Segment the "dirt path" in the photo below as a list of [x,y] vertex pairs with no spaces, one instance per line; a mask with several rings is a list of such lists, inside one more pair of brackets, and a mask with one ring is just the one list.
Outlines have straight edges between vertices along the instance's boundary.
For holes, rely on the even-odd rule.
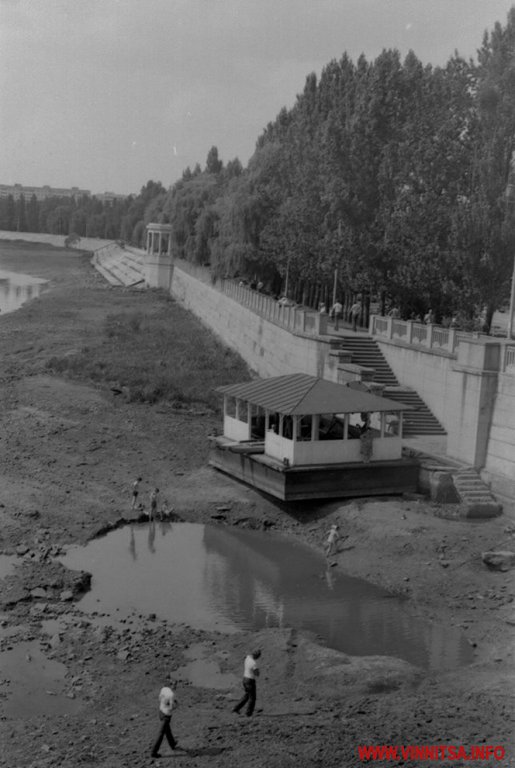
[[[164,676],[181,668],[192,652],[239,676],[242,659],[250,645],[264,648],[256,718],[238,718],[230,712],[240,687],[221,690],[181,683],[174,729],[183,748],[173,757],[173,766],[359,766],[358,744],[431,745],[504,745],[508,756],[499,765],[513,765],[514,618],[514,573],[489,572],[481,562],[480,552],[492,546],[513,550],[515,527],[507,516],[475,525],[436,516],[440,511],[422,499],[378,499],[285,508],[207,468],[207,435],[220,425],[217,415],[208,410],[131,403],[108,387],[52,375],[47,361],[72,354],[99,339],[108,313],[156,311],[164,300],[159,294],[109,288],[78,253],[41,248],[12,248],[0,244],[0,266],[49,279],[49,292],[0,322],[0,552],[17,556],[17,568],[0,582],[0,650],[25,654],[19,664],[30,664],[24,644],[39,644],[47,659],[65,664],[64,689],[69,701],[69,712],[53,711],[51,694],[34,690],[36,699],[47,694],[49,705],[43,714],[31,715],[28,695],[26,717],[4,714],[13,691],[8,674],[0,671],[0,765],[12,768],[89,765],[114,766],[148,766],[150,746],[156,729],[156,697]],[[98,625],[81,614],[76,597],[86,585],[76,574],[65,571],[56,559],[61,551],[130,516],[128,496],[133,478],[144,477],[144,493],[155,483],[181,520],[228,525],[267,527],[302,539],[320,549],[329,524],[338,521],[346,538],[335,561],[345,573],[366,578],[404,596],[412,613],[462,628],[477,653],[472,666],[443,674],[426,673],[393,658],[351,658],[318,646],[307,637],[290,630],[264,630],[254,636],[202,632],[143,616],[127,624]],[[443,766],[462,763],[443,759]],[[490,764],[468,760],[467,765]]]

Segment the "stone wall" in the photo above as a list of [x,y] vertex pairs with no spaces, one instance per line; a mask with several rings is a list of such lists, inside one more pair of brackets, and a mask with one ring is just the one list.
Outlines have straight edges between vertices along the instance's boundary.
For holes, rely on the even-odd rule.
[[262,377],[274,376],[302,372],[337,381],[337,367],[331,356],[330,338],[292,332],[254,312],[220,291],[210,281],[203,270],[185,270],[176,265],[173,269],[171,279],[171,294],[207,325],[227,345],[239,353],[252,370]]
[[486,474],[493,482],[498,492],[515,499],[515,374],[504,372],[499,374],[488,447],[486,462]]
[[415,389],[448,431],[447,453],[450,457],[481,470],[486,479],[491,481],[497,492],[515,499],[515,368],[506,366],[508,345],[497,340],[479,339],[461,339],[455,354],[409,346],[398,341],[375,338],[384,355],[400,382]]

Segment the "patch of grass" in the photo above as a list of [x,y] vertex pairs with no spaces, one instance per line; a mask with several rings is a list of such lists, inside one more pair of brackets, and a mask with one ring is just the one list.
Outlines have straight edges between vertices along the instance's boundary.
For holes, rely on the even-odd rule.
[[249,379],[248,369],[239,356],[222,345],[214,335],[189,313],[170,300],[160,302],[145,312],[135,309],[108,315],[105,319],[98,343],[88,340],[88,344],[75,353],[60,357],[54,356],[47,361],[47,368],[57,374],[122,388],[129,401],[152,403],[163,401],[186,405],[198,403],[217,410],[221,401],[213,391],[216,386]]

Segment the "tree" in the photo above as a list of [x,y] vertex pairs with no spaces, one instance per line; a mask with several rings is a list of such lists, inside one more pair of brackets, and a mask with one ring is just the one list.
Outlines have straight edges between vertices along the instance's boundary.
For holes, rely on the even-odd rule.
[[512,53],[515,48],[515,7],[509,11],[506,28],[497,23],[490,34],[486,33],[479,53],[473,86],[474,108],[468,128],[471,148],[467,182],[454,215],[453,245],[463,276],[463,294],[468,304],[462,308],[475,311],[486,306],[486,328],[490,328],[493,313],[508,295],[515,245],[515,213],[512,206],[506,206],[506,191],[510,176],[512,159],[515,149],[515,60]]
[[216,146],[212,146],[207,156],[206,165],[206,172],[212,174],[216,175],[220,173],[223,167],[223,162],[219,158],[218,154],[218,150]]

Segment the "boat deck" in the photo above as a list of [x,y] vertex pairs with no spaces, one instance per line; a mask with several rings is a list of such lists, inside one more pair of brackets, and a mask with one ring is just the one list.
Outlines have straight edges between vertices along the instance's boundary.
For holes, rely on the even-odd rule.
[[395,460],[301,466],[289,466],[264,454],[264,444],[252,442],[236,443],[222,436],[211,440],[210,465],[276,498],[287,501],[313,499],[339,498],[412,492],[417,489],[418,475],[418,460],[404,458]]

